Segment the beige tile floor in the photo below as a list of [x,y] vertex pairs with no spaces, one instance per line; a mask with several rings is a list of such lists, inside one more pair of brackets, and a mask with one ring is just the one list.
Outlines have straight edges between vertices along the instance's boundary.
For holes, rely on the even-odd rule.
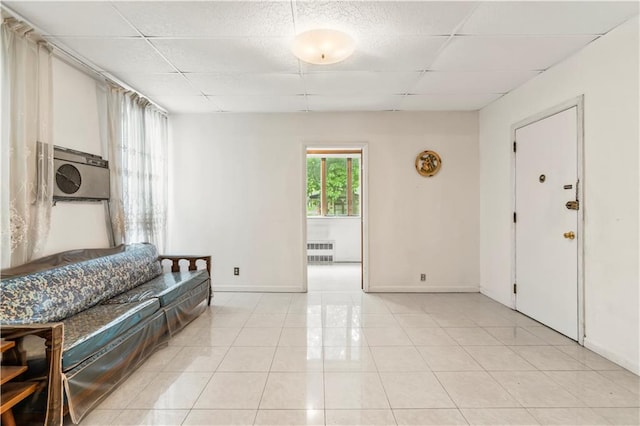
[[640,378],[536,322],[479,294],[363,294],[359,288],[359,268],[355,265],[310,267],[308,294],[216,293],[213,306],[171,340],[83,420],[82,425],[481,425],[639,425]]

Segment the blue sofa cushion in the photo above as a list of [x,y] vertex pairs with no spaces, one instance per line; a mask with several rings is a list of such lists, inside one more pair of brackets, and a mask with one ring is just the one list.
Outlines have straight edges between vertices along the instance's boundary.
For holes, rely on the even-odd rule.
[[195,271],[185,271],[162,274],[148,282],[103,302],[105,304],[110,304],[127,303],[137,301],[147,300],[151,298],[158,298],[161,306],[167,306],[184,295],[188,293],[202,283],[209,280],[209,276],[206,270],[199,270]]
[[133,327],[154,314],[160,307],[157,298],[145,301],[115,305],[96,305],[63,321],[64,325],[64,342],[62,363],[64,372],[71,369],[103,348]]
[[135,244],[127,246],[124,252],[63,266],[1,281],[0,286],[2,301],[0,305],[0,324],[12,325],[53,322],[60,321],[112,297],[157,277],[162,271],[155,246],[148,244]]

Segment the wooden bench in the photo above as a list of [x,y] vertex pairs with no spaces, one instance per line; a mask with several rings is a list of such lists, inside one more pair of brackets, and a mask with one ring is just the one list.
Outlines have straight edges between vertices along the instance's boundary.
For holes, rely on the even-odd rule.
[[[0,366],[1,405],[0,410],[2,425],[7,426],[16,426],[16,424],[12,410],[13,407],[35,392],[38,383],[30,382],[11,381],[27,371],[28,367],[24,365],[19,366]],[[0,354],[12,348],[15,347],[15,341],[0,340]]]

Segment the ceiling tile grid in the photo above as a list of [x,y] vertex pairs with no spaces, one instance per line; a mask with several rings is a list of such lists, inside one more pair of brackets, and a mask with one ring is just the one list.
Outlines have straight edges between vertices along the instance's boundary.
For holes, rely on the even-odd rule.
[[476,6],[476,2],[428,1],[326,1],[309,0],[295,2],[296,20],[296,27],[300,32],[316,28],[330,28],[344,31],[357,37],[361,35],[365,37],[372,36],[425,35],[449,35],[456,27]]
[[160,56],[156,52],[144,39],[138,37],[124,38],[81,38],[61,37],[49,39],[54,43],[58,43],[67,47],[103,70],[115,73],[163,73],[175,71],[173,67]]
[[223,38],[236,37],[292,37],[294,33],[292,9],[289,1],[156,1],[148,2],[136,1],[132,2],[116,2],[112,4],[146,37],[219,37]]
[[577,36],[455,36],[433,64],[432,70],[474,71],[545,70],[557,62],[567,57],[598,37],[591,35]]
[[310,111],[316,111],[320,112],[331,111],[388,111],[397,110],[398,105],[402,102],[403,96],[397,95],[367,95],[341,96],[309,95],[307,97],[308,107]]
[[305,95],[305,88],[302,76],[298,73],[189,73],[184,75],[189,80],[204,93],[211,96],[216,95],[239,95],[243,96],[250,95],[262,96],[295,95]]
[[53,1],[8,1],[4,3],[17,12],[51,36],[88,36],[115,37],[138,36],[137,32],[125,21],[109,2]]
[[457,94],[474,93],[507,93],[540,73],[539,71],[518,70],[514,71],[430,71],[423,74],[422,77],[412,89],[411,93],[415,94],[444,93],[453,93]]
[[502,96],[501,94],[489,93],[451,93],[447,94],[434,94],[416,95],[412,94],[403,97],[400,105],[399,110],[413,111],[436,110],[446,111],[449,110],[475,110],[479,109]]
[[156,96],[189,95],[194,96],[203,95],[199,89],[200,85],[194,84],[179,73],[175,72],[163,73],[132,73],[120,72],[118,77],[142,92],[151,97]]
[[301,95],[295,96],[256,96],[247,95],[243,96],[215,96],[210,98],[221,107],[222,111],[233,112],[298,112],[307,110],[307,101],[306,97]]
[[556,35],[603,34],[609,31],[622,22],[638,14],[638,1],[525,1],[513,2],[505,1],[503,2],[482,2],[458,32],[462,35]]
[[[571,55],[639,12],[638,2],[600,1],[540,2],[446,1],[333,1],[311,0],[214,1],[8,1],[1,5],[32,24],[51,42],[107,75],[126,83],[171,112],[283,112],[306,111],[470,110],[479,109]],[[343,62],[326,66],[303,63],[292,54],[290,48],[294,34],[314,28],[331,28],[348,32],[356,42],[355,54]]]
[[421,76],[421,72],[383,72],[355,71],[335,72],[321,72],[309,73],[304,75],[307,93],[311,95],[352,96],[395,94],[404,94],[407,87],[411,86],[419,80]]
[[166,108],[169,112],[192,113],[213,113],[222,111],[221,107],[215,102],[215,99],[200,95],[196,96],[188,95],[162,95],[160,96],[154,96],[152,99],[159,104]]
[[148,40],[178,69],[182,72],[253,72],[259,73],[272,72],[292,73],[299,71],[298,60],[291,54],[288,44],[288,39],[284,38],[240,37],[236,38],[187,39],[175,38],[152,38]]
[[342,62],[329,65],[315,65],[301,62],[302,73],[330,71],[421,71],[429,68],[439,52],[448,40],[448,36],[384,36],[372,35],[357,44],[356,50],[351,57]]

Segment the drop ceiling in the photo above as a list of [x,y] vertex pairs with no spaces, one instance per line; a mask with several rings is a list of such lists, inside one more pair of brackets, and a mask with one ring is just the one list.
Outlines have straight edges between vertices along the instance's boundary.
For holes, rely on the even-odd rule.
[[[153,1],[130,2],[112,1],[61,2],[5,1],[4,6],[36,27],[50,42],[106,75],[124,82],[172,113],[241,112],[473,110],[481,108],[583,48],[596,39],[637,14],[638,2],[543,2],[313,1],[291,0],[287,1]],[[355,55],[340,63],[326,66],[306,64],[294,57],[289,49],[294,35],[313,28],[331,28],[348,32],[357,42]]]

